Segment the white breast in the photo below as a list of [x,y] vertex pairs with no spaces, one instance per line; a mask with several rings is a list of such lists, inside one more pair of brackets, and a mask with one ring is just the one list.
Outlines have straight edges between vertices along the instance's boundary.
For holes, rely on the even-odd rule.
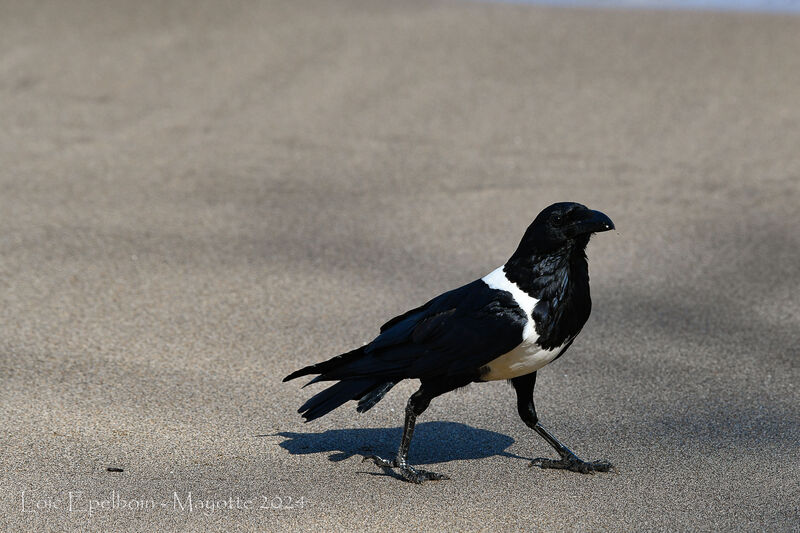
[[563,347],[559,347],[551,350],[546,350],[534,343],[524,341],[519,346],[487,364],[488,371],[481,375],[481,379],[488,381],[493,380],[509,379],[531,373],[543,367],[558,356]]
[[527,320],[523,330],[519,345],[512,350],[488,363],[485,367],[489,370],[480,377],[485,380],[494,380],[509,379],[531,373],[541,368],[558,356],[563,347],[558,347],[551,350],[542,349],[537,343],[538,339],[532,314],[534,307],[538,301],[520,288],[506,277],[502,266],[481,279],[490,287],[511,293],[518,306],[525,312]]

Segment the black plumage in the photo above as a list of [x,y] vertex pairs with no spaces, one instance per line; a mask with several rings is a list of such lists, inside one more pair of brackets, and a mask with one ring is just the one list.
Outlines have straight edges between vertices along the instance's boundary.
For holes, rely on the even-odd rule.
[[397,468],[404,479],[418,483],[428,479],[445,479],[442,475],[417,469],[407,464],[407,456],[416,418],[426,409],[432,398],[473,382],[510,379],[517,392],[519,413],[524,422],[545,438],[561,456],[560,460],[537,460],[536,465],[584,472],[605,471],[611,467],[607,462],[583,462],[538,423],[532,398],[536,370],[566,352],[592,312],[585,248],[592,233],[613,229],[614,225],[606,215],[575,203],[557,203],[543,210],[528,228],[517,249],[505,265],[485,277],[445,293],[385,323],[376,338],[369,344],[323,362],[305,367],[287,376],[284,381],[307,375],[317,375],[308,384],[331,380],[338,382],[312,397],[298,409],[307,422],[320,417],[350,400],[358,401],[357,410],[363,412],[374,406],[395,384],[404,379],[420,379],[420,389],[409,399],[403,436],[397,457],[392,462],[375,456],[366,457],[382,467]]

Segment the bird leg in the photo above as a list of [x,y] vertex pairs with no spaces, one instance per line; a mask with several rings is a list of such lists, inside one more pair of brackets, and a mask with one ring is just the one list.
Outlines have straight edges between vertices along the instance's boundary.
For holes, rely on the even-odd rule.
[[404,480],[418,484],[428,480],[445,480],[450,478],[446,475],[415,468],[408,464],[407,460],[410,446],[414,431],[416,419],[428,406],[432,398],[423,392],[421,387],[409,400],[406,407],[404,429],[397,455],[393,460],[384,459],[376,455],[369,455],[364,457],[362,462],[371,460],[378,466],[387,469],[396,468]]
[[560,456],[560,461],[546,458],[536,458],[530,462],[529,467],[537,466],[544,468],[562,469],[582,473],[607,472],[613,468],[612,464],[603,460],[589,462],[581,459],[541,425],[538,420],[533,400],[533,389],[535,385],[536,373],[512,379],[512,383],[517,393],[518,411],[521,418],[526,425],[533,429],[549,443]]
[[588,462],[582,460],[540,424],[536,422],[533,429],[547,441],[557,452],[561,457],[560,461],[546,458],[536,458],[529,463],[529,467],[537,466],[544,468],[563,469],[581,473],[607,472],[612,469],[612,464],[607,461],[603,460]]

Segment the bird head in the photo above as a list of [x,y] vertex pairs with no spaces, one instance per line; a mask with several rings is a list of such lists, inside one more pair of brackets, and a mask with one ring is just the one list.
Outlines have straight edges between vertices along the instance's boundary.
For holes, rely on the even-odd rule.
[[572,202],[562,202],[553,204],[541,211],[528,228],[515,255],[522,255],[529,256],[552,253],[564,249],[585,248],[591,234],[615,229],[614,224],[608,216],[599,211],[592,210],[581,204]]

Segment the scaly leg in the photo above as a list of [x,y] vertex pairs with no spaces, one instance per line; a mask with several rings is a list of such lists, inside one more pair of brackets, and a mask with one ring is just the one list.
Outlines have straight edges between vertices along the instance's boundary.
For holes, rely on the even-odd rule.
[[535,385],[536,373],[512,379],[512,383],[517,393],[517,402],[519,415],[526,425],[533,429],[549,443],[560,456],[560,460],[541,458],[534,459],[529,465],[544,468],[563,469],[581,473],[607,472],[613,468],[612,464],[604,460],[588,462],[581,459],[549,432],[539,423],[533,400],[533,390]]
[[365,456],[362,462],[370,460],[384,469],[391,469],[396,468],[404,480],[419,484],[429,480],[445,480],[450,478],[446,475],[415,468],[408,464],[408,454],[415,427],[416,418],[425,411],[434,397],[445,392],[441,387],[429,388],[423,383],[419,390],[410,397],[406,407],[404,429],[397,455],[393,460],[384,459],[376,455]]

